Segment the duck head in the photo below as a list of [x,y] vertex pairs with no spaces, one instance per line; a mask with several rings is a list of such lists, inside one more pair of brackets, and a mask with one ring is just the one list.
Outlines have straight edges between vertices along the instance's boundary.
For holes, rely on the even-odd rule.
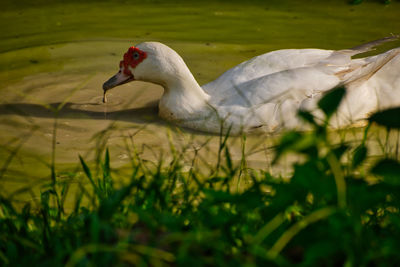
[[187,67],[181,57],[173,50],[167,46],[156,42],[145,42],[134,46],[130,47],[124,55],[123,59],[120,63],[118,73],[113,76],[103,84],[103,90],[106,91],[118,86],[132,81],[137,80],[155,83],[167,88],[168,84],[172,83],[184,75],[183,72],[186,72]]

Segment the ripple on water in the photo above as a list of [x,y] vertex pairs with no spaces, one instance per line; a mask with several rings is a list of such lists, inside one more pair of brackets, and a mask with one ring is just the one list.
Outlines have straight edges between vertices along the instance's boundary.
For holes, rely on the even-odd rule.
[[108,93],[107,96],[107,103],[103,103],[103,97],[101,96],[96,96],[91,98],[88,102],[84,103],[75,103],[70,107],[76,109],[88,111],[109,112],[123,109],[123,100],[122,98],[118,96],[114,96],[110,93]]

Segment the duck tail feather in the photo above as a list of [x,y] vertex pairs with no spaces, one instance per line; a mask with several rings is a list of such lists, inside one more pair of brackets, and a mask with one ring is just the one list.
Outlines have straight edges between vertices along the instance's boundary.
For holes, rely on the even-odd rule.
[[376,47],[381,45],[387,42],[395,41],[399,39],[400,37],[400,35],[393,35],[383,38],[379,39],[363,44],[356,46],[345,51],[353,52],[352,53],[352,55],[354,55],[367,52],[375,49]]
[[376,56],[370,57],[375,59],[372,61],[367,61],[363,64],[357,66],[357,64],[346,71],[341,73],[336,73],[337,76],[342,79],[345,84],[348,84],[357,81],[359,82],[367,80],[382,68],[389,62],[394,58],[400,54],[400,48],[396,48],[389,51],[383,54]]

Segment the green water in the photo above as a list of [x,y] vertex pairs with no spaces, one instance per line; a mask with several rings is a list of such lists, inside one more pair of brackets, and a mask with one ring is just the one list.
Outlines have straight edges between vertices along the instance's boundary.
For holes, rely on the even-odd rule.
[[[331,49],[345,48],[400,32],[400,1],[385,6],[377,1],[366,2],[361,5],[353,6],[343,1],[301,1],[97,1],[73,1],[66,3],[59,1],[4,1],[0,3],[0,125],[0,163],[1,173],[0,184],[12,191],[24,184],[48,180],[53,156],[53,140],[55,148],[54,161],[58,168],[69,168],[78,162],[78,154],[93,158],[98,144],[93,136],[111,125],[114,129],[106,145],[110,147],[115,166],[124,166],[128,161],[122,140],[132,132],[146,125],[146,129],[135,136],[135,145],[151,147],[150,151],[143,148],[143,158],[150,160],[157,158],[155,150],[168,150],[167,125],[157,117],[155,105],[162,92],[161,88],[141,83],[129,84],[113,91],[111,104],[106,107],[100,105],[102,83],[117,71],[119,61],[129,46],[144,41],[161,41],[174,48],[184,59],[201,84],[212,80],[229,68],[256,55],[277,49],[313,47]],[[264,167],[269,158],[260,147],[269,147],[268,139],[252,136],[248,148],[249,164],[255,167]],[[213,148],[218,146],[218,138],[198,133],[193,137],[198,144],[208,141]],[[56,107],[61,103],[65,104],[58,114],[56,140],[53,131],[55,113],[48,110],[49,106]],[[233,152],[239,160],[241,154],[240,141],[233,140]],[[177,136],[177,142],[185,143],[187,137]],[[385,46],[386,49],[400,45],[396,42]]]
[[[0,14],[1,40],[0,46],[1,60],[0,71],[2,83],[8,83],[22,76],[45,72],[56,71],[65,63],[75,60],[87,63],[78,70],[89,72],[99,72],[115,69],[118,63],[107,59],[110,53],[116,53],[115,61],[121,57],[121,53],[131,44],[149,40],[161,41],[173,46],[183,55],[194,72],[200,72],[200,81],[207,81],[214,78],[228,67],[232,66],[250,57],[267,51],[284,48],[297,48],[314,47],[332,49],[345,48],[373,39],[380,38],[399,31],[400,27],[400,3],[395,2],[390,5],[382,5],[378,1],[368,2],[355,6],[349,5],[344,1],[251,1],[245,2],[213,1],[110,1],[106,2],[84,1],[65,4],[60,1],[48,1],[52,4],[32,4],[15,1],[8,5],[4,3]],[[78,49],[62,55],[53,55],[52,51],[71,43],[83,43],[84,51]],[[113,46],[114,42],[125,44]]]

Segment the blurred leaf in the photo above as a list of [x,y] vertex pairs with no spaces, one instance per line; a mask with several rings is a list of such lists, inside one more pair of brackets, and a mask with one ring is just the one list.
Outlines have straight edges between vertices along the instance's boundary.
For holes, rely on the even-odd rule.
[[86,175],[89,179],[94,186],[94,183],[92,177],[91,172],[89,168],[81,156],[79,154],[79,158],[84,171]]
[[281,139],[276,149],[276,153],[273,163],[275,163],[283,153],[287,150],[299,140],[302,136],[299,132],[291,131],[286,133],[285,133]]
[[231,158],[231,156],[227,145],[225,148],[226,162],[226,164],[230,173],[233,173],[233,164]]
[[373,114],[371,116],[369,119],[370,122],[374,122],[380,125],[385,126],[389,128],[395,128],[400,129],[400,107],[396,107],[398,108],[385,109],[387,110],[380,111]]
[[42,192],[40,196],[41,204],[45,209],[46,210],[50,209],[49,208],[50,192],[50,190],[46,190],[45,192]]
[[1,250],[0,253],[0,260],[3,261],[4,264],[8,266],[9,265],[9,261],[6,256]]
[[110,160],[108,147],[106,150],[104,162],[103,177],[104,178],[109,177],[110,175]]
[[88,231],[90,234],[91,242],[96,243],[99,241],[100,226],[100,222],[98,217],[97,214],[91,214],[93,215],[89,217],[89,223],[88,228],[89,226],[89,231]]
[[306,216],[301,220],[297,222],[284,232],[268,252],[268,257],[275,258],[289,242],[292,238],[296,236],[298,233],[309,225],[319,221],[327,218],[336,212],[336,208],[334,207],[327,206],[318,210],[314,211]]
[[83,192],[81,189],[77,194],[76,196],[74,208],[74,213],[77,214],[78,214],[79,210],[81,206],[81,202],[83,197]]
[[110,218],[114,213],[118,211],[118,207],[121,206],[122,201],[129,195],[133,187],[137,184],[136,180],[132,180],[129,185],[124,186],[120,189],[116,191],[110,196],[104,200],[102,202],[99,208],[99,215],[100,219]]
[[[319,239],[321,240],[315,240],[315,244],[314,241],[305,252],[304,259],[304,263],[303,261],[304,266],[317,266],[324,265],[321,263],[328,258],[332,258],[334,259],[338,258],[338,255],[335,255],[339,249],[340,245],[336,242],[334,242],[328,241],[324,239]],[[330,264],[334,265],[331,261]]]
[[389,184],[396,185],[400,185],[400,164],[398,161],[391,159],[384,159],[380,161],[371,169],[371,173],[376,174],[374,175],[382,176],[384,181]]
[[26,221],[28,220],[31,214],[31,206],[29,202],[26,204],[25,204],[22,210],[21,214],[23,219]]
[[300,117],[307,122],[313,125],[316,125],[316,123],[314,119],[314,117],[310,112],[303,110],[299,110],[298,112],[298,116]]
[[366,159],[368,150],[367,151],[367,147],[362,144],[361,145],[357,147],[354,151],[352,162],[352,166],[355,167],[357,167]]
[[97,187],[93,180],[91,172],[89,168],[81,156],[79,154],[79,157],[82,167],[84,171],[84,172],[88,178],[92,185],[96,191],[97,193]]
[[285,217],[283,213],[279,213],[271,220],[262,227],[253,238],[252,241],[253,244],[259,244],[272,232],[276,229],[285,221]]
[[106,197],[111,193],[112,189],[112,182],[111,175],[110,162],[109,151],[107,147],[105,155],[104,163],[101,164],[103,172],[103,179],[102,181],[98,183],[99,190],[103,197]]
[[[297,201],[303,201],[305,199],[307,193],[312,193],[314,196],[314,203],[317,203],[323,200],[325,202],[334,202],[336,198],[336,188],[334,179],[331,179],[331,177],[326,175],[326,169],[319,164],[313,161],[309,161],[301,165],[296,165],[292,179],[292,185],[296,187],[297,192],[296,194],[298,198]],[[303,192],[303,196],[300,195],[300,192]],[[300,197],[305,198],[304,199],[300,199]]]
[[316,141],[317,141],[314,135],[309,133],[301,134],[303,133],[292,131],[283,135],[282,139],[280,140],[279,144],[276,149],[276,154],[274,159],[272,163],[276,163],[276,162],[283,153],[290,151],[295,152],[299,152],[307,154],[312,155],[315,149]]
[[344,144],[342,144],[337,147],[336,147],[331,151],[334,153],[338,160],[340,160],[340,159],[343,155],[349,148],[349,146]]
[[380,206],[385,203],[387,203],[387,196],[390,191],[387,190],[389,185],[382,183],[371,185],[362,180],[358,179],[348,179],[348,205],[355,214],[361,214],[367,210],[370,210]]
[[339,107],[340,103],[346,92],[346,89],[343,87],[339,87],[333,89],[327,93],[320,99],[318,103],[318,107],[324,112],[328,120],[332,115],[337,109]]
[[8,216],[6,217],[10,216],[15,215],[17,212],[15,208],[13,206],[10,200],[7,199],[0,196],[0,218],[2,217],[1,215]]
[[207,198],[207,200],[213,203],[226,202],[234,202],[237,198],[237,196],[225,191],[217,190],[205,189],[204,192]]

